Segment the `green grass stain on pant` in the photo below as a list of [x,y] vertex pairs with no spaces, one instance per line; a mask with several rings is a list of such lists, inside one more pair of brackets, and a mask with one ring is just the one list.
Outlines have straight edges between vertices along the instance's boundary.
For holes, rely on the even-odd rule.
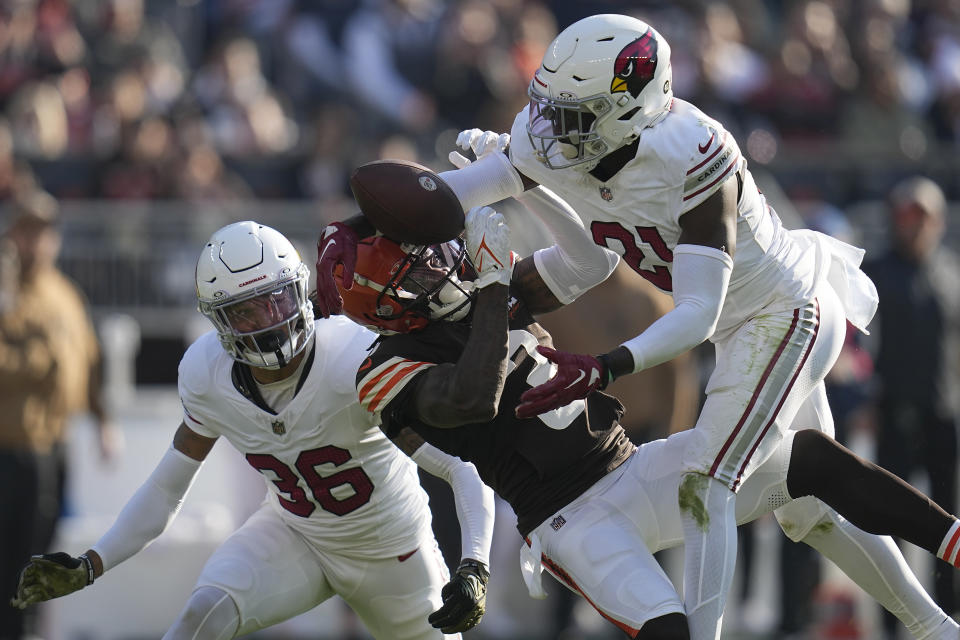
[[710,478],[705,475],[697,473],[688,473],[683,477],[679,490],[679,507],[682,513],[686,512],[694,519],[701,530],[705,531],[709,528],[710,520],[702,498],[706,491]]

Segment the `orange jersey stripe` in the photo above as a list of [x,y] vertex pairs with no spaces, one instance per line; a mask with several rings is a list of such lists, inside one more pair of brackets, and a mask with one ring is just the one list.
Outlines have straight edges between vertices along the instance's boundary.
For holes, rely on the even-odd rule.
[[379,404],[388,393],[403,379],[410,373],[414,371],[428,366],[428,363],[420,362],[413,362],[399,371],[387,381],[373,399],[370,401],[368,410],[375,413],[379,408]]

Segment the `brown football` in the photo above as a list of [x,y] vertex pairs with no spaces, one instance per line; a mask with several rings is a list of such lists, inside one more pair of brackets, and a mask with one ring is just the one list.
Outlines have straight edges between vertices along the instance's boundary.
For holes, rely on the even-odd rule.
[[356,201],[365,217],[384,235],[396,241],[421,245],[448,241],[458,236],[464,228],[464,212],[458,198],[446,183],[432,170],[414,162],[399,160],[379,160],[356,167],[350,178],[350,186]]

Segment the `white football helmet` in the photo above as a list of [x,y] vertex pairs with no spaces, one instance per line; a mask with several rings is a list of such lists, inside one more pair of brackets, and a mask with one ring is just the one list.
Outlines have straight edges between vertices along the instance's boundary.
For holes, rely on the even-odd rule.
[[658,32],[641,20],[622,15],[603,14],[586,17],[563,30],[551,43],[528,89],[530,99],[527,132],[539,159],[552,169],[584,164],[588,171],[605,155],[635,140],[645,128],[651,126],[669,109],[673,96],[669,45]]
[[314,330],[314,313],[307,294],[309,270],[287,238],[272,228],[250,221],[244,221],[225,226],[213,234],[201,254],[196,267],[196,286],[199,310],[214,324],[224,349],[237,361],[259,368],[278,369],[286,365],[310,343]]

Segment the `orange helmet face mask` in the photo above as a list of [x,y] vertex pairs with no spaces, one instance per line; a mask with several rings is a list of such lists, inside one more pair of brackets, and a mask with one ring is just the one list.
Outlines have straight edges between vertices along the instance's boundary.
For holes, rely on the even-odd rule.
[[472,283],[461,282],[460,276],[466,273],[465,251],[457,241],[439,245],[407,248],[383,236],[364,238],[358,245],[353,287],[348,290],[343,287],[342,266],[337,266],[334,276],[339,292],[343,299],[344,314],[354,321],[382,334],[408,333],[422,329],[434,320],[459,320],[468,314],[472,297]]

